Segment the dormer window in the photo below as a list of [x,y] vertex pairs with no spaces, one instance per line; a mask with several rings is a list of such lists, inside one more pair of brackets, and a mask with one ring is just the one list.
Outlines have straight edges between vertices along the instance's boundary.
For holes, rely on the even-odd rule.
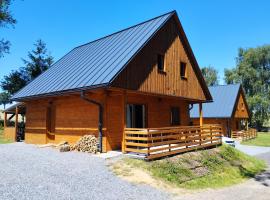
[[157,57],[158,71],[161,72],[165,72],[164,59],[164,55],[160,54],[159,53]]
[[180,77],[183,79],[187,79],[186,64],[185,62],[180,62]]

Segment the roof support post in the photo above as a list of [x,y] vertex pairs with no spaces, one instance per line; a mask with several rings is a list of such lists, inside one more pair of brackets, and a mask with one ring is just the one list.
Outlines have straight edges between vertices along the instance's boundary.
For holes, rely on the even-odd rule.
[[202,107],[202,103],[199,103],[199,112],[200,122],[200,126],[203,126],[203,114]]
[[18,140],[17,139],[18,124],[18,120],[19,108],[20,107],[16,106],[15,115],[15,130],[14,141]]
[[7,126],[7,114],[8,113],[4,112],[4,128],[8,127]]

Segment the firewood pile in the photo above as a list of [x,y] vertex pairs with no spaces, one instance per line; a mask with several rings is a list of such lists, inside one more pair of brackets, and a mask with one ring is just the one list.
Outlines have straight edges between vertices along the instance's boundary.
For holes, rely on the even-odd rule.
[[75,150],[83,152],[92,153],[97,153],[98,147],[98,142],[97,138],[93,135],[86,135],[82,137],[73,145],[70,145],[70,149],[71,151]]

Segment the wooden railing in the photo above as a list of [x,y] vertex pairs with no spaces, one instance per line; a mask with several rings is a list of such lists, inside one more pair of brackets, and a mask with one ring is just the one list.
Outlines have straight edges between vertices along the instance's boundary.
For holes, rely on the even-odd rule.
[[166,156],[174,155],[179,153],[218,145],[222,143],[221,137],[223,133],[222,127],[219,125],[207,125],[202,127],[198,126],[189,126],[157,128],[147,128],[143,129],[137,128],[126,128],[124,132],[123,149],[124,152],[142,155],[147,159],[154,159]]
[[249,130],[233,131],[232,132],[232,138],[238,138],[243,140],[241,141],[243,141],[256,138],[257,136],[257,130],[252,128],[247,129]]

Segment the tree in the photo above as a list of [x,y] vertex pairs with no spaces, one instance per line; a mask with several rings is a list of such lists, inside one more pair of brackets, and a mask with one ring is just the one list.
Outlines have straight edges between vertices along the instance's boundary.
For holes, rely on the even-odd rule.
[[12,95],[13,94],[15,93],[23,87],[28,83],[46,70],[51,66],[53,62],[53,58],[51,55],[47,54],[47,50],[46,45],[42,40],[36,40],[38,41],[34,44],[35,48],[35,49],[29,52],[28,53],[28,59],[30,60],[22,59],[25,66],[21,68],[18,70],[12,71],[9,75],[5,76],[1,82],[1,85],[2,89]]
[[53,62],[53,57],[47,53],[46,45],[41,39],[37,40],[35,44],[34,43],[35,49],[29,52],[28,51],[28,55],[29,61],[24,59],[23,60],[24,64],[26,65],[25,69],[29,76],[29,79],[32,80],[45,71],[51,66]]
[[1,94],[0,92],[0,105],[3,105],[4,107],[5,110],[6,104],[11,103],[10,99],[10,95],[6,92],[2,92]]
[[218,72],[214,67],[210,66],[206,67],[201,68],[202,73],[206,82],[208,86],[211,86],[218,85]]
[[[0,27],[4,27],[5,28],[11,25],[13,28],[16,21],[13,17],[10,11],[10,8],[11,0],[0,0]],[[1,39],[0,40],[0,57],[3,57],[4,55],[4,53],[9,53],[10,43],[9,41],[3,38]]]
[[22,75],[24,72],[22,67],[21,69],[16,71],[12,71],[9,75],[4,76],[3,80],[1,82],[1,86],[3,90],[12,95],[18,91],[27,84],[28,80],[29,79]]
[[232,69],[225,69],[224,73],[225,75],[225,83],[241,83],[245,91],[247,97],[247,101],[251,112],[252,118],[251,123],[258,128],[261,128],[264,122],[268,121],[270,116],[269,111],[270,113],[270,45],[265,45],[260,47],[254,48],[244,49],[240,48],[238,54],[236,61],[236,67]]

